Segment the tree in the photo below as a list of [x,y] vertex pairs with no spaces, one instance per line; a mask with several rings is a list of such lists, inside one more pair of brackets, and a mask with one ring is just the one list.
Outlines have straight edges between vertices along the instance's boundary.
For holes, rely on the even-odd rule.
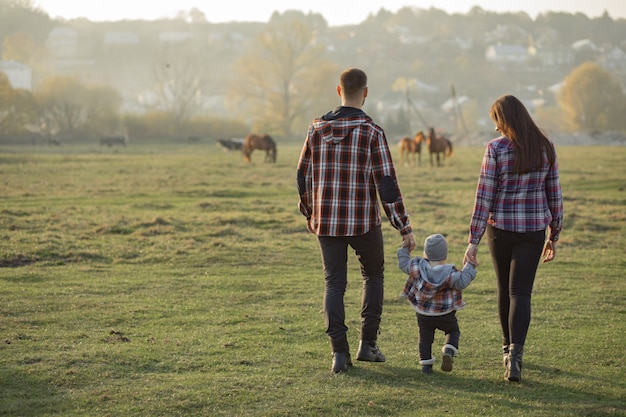
[[12,97],[13,93],[13,89],[11,85],[8,80],[7,76],[2,72],[0,72],[0,136],[7,130],[6,125],[10,123],[11,117]]
[[115,90],[106,86],[94,86],[88,88],[84,103],[85,119],[82,130],[90,137],[99,136],[113,136],[125,134],[121,121],[119,112],[122,104],[122,99],[119,93]]
[[336,104],[336,98],[333,94],[338,72],[335,66],[327,59],[324,45],[314,43],[313,28],[302,13],[287,12],[286,16],[274,15],[266,30],[260,33],[247,53],[244,53],[234,65],[234,77],[230,85],[230,93],[231,105],[236,106],[237,110],[249,115],[255,130],[281,137],[292,137],[294,131],[303,132],[312,118],[319,115],[330,106],[330,99]]
[[44,40],[53,25],[48,15],[35,7],[33,0],[0,0],[0,39],[10,34],[18,32],[26,32],[31,34],[40,42]]
[[559,105],[564,112],[565,120],[569,122],[573,128],[591,132],[624,128],[623,116],[626,109],[626,100],[621,83],[606,70],[594,63],[586,62],[573,70],[565,79],[564,85],[557,98]]
[[546,26],[555,29],[559,34],[561,43],[568,45],[578,40],[587,38],[590,36],[591,28],[590,18],[585,15],[580,13],[574,15],[566,12],[547,12],[538,15],[535,21],[536,26]]
[[615,42],[616,43],[623,39],[619,37],[623,35],[615,30],[616,26],[615,23],[606,10],[605,10],[602,16],[591,20],[591,30],[592,36],[598,44],[602,44]]
[[37,100],[40,106],[42,124],[47,133],[52,135],[59,134],[65,135],[71,137],[76,135],[78,128],[84,120],[84,115],[83,104],[85,100],[86,90],[85,86],[77,80],[67,77],[56,77],[45,80],[36,92]]
[[23,89],[13,89],[4,73],[0,72],[0,137],[19,136],[27,131],[28,128],[35,123],[37,118],[36,105],[35,101],[30,91]]
[[6,36],[2,41],[2,60],[9,61],[14,61],[25,64],[29,64],[31,60],[31,57],[36,48],[33,38],[30,35],[23,32],[19,32]]
[[39,42],[30,34],[23,32],[17,32],[3,38],[1,44],[2,56],[2,60],[9,61],[14,61],[29,66],[38,76],[50,71],[49,52],[43,43]]
[[189,41],[175,45],[168,45],[161,51],[161,55],[154,68],[154,75],[160,108],[170,114],[175,125],[179,127],[186,121],[190,120],[202,107],[204,99],[215,83],[212,79],[208,64],[209,60],[206,57],[206,52],[194,47],[193,42]]
[[177,13],[177,18],[185,21],[191,23],[207,23],[206,15],[199,8],[193,7],[188,11],[182,10]]
[[65,77],[54,77],[44,81],[36,93],[36,97],[39,104],[41,119],[47,133],[73,139],[82,137],[91,138],[103,135],[120,133],[119,110],[121,103],[121,98],[117,92],[109,87],[90,87],[73,78]]

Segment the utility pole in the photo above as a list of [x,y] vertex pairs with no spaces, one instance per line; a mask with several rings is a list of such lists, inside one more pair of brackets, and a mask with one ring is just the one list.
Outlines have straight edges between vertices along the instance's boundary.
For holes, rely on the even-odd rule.
[[411,109],[415,112],[422,123],[425,131],[428,131],[429,127],[428,123],[426,121],[415,105],[413,103],[410,98],[409,93],[408,86],[405,90],[406,97],[407,103]]
[[462,129],[463,134],[463,138],[467,138],[467,134],[468,134],[466,125],[463,118],[458,101],[456,91],[453,83],[451,86],[451,93],[453,102],[455,122],[455,127],[457,127],[459,122],[460,122]]

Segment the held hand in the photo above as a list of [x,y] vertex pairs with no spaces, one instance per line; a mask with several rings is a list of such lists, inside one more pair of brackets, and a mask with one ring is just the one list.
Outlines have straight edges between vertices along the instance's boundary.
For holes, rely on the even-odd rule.
[[463,263],[469,263],[475,267],[479,265],[476,258],[478,249],[478,245],[474,244],[469,244],[467,248],[463,259]]
[[413,233],[412,233],[407,234],[402,236],[403,240],[403,247],[408,247],[410,252],[414,249],[416,245]]
[[549,240],[545,243],[542,256],[544,257],[543,262],[544,263],[550,262],[555,258],[556,250],[556,242],[554,242],[550,240]]

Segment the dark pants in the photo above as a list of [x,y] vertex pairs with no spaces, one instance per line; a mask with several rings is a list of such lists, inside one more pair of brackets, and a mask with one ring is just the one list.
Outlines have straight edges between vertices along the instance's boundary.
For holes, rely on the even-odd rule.
[[347,285],[348,246],[353,248],[360,264],[360,268],[363,281],[361,323],[361,340],[376,340],[380,324],[383,306],[384,260],[383,239],[381,227],[377,226],[364,235],[343,237],[318,236],[319,241],[325,277],[324,312],[327,329],[326,333],[330,339],[333,352],[349,352],[349,347],[347,339],[347,327],[345,323],[345,315],[344,296]]
[[502,332],[502,339],[503,345],[515,344],[524,345],[531,318],[531,297],[536,273],[545,242],[545,231],[522,233],[508,232],[488,225],[487,230],[488,243],[497,280],[498,292],[498,309]]
[[446,344],[453,345],[457,350],[459,346],[460,332],[455,310],[447,314],[439,316],[429,316],[416,313],[419,332],[419,352],[421,360],[428,360],[432,358],[432,345],[434,341],[435,333],[437,329],[442,330],[446,336]]

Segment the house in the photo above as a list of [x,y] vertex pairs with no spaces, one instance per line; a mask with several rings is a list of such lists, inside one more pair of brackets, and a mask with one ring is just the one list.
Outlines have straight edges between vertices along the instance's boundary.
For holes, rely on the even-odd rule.
[[32,71],[30,67],[26,65],[12,61],[0,61],[0,72],[4,73],[13,89],[25,89],[31,91],[32,89]]
[[565,81],[561,81],[557,83],[552,85],[547,88],[548,92],[549,92],[555,96],[557,96],[565,85]]
[[463,106],[463,104],[467,103],[470,99],[469,97],[465,95],[461,95],[461,96],[448,99],[439,107],[445,112],[451,112]]
[[74,29],[67,27],[57,27],[51,30],[46,41],[46,45],[52,55],[57,58],[71,58],[76,56],[78,45],[78,34]]
[[135,45],[139,44],[139,38],[137,34],[130,32],[126,32],[119,31],[115,32],[105,32],[103,42],[105,46],[109,46],[120,45],[120,46],[127,45]]
[[573,49],[559,46],[540,46],[542,47],[531,48],[530,53],[531,56],[544,67],[568,66],[574,63],[576,55],[575,51]]
[[524,46],[507,44],[497,44],[495,45],[491,45],[486,49],[485,57],[487,61],[498,64],[517,63],[525,63],[529,57],[529,52]]
[[571,47],[576,51],[579,52],[594,52],[598,49],[597,47],[591,40],[587,39],[582,39],[572,43]]
[[491,31],[483,34],[483,40],[484,44],[492,44],[515,45],[523,43],[527,41],[529,37],[529,35],[527,31],[521,27],[516,25],[498,25]]
[[606,69],[611,71],[622,72],[626,71],[626,54],[620,47],[615,47],[599,57],[599,61],[602,66]]
[[191,32],[183,31],[168,31],[159,33],[159,41],[163,43],[178,43],[193,39],[193,35]]

